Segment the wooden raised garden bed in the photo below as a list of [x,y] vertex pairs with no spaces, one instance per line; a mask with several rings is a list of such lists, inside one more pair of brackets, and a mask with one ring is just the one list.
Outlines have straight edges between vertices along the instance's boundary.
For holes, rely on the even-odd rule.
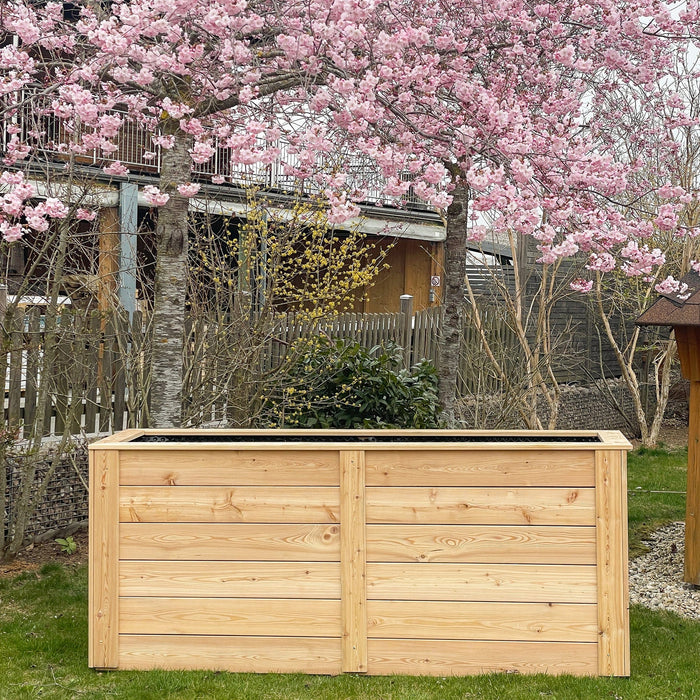
[[629,675],[627,561],[626,460],[629,444],[619,432],[333,431],[162,431],[129,430],[90,446],[90,556],[89,665],[101,669],[217,669],[229,671],[451,675],[498,671]]

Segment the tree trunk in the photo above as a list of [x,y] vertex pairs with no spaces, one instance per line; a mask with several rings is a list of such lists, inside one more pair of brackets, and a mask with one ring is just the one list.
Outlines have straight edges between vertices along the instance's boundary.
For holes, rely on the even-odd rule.
[[154,290],[152,339],[150,426],[160,428],[179,427],[181,423],[185,316],[185,302],[187,273],[188,199],[178,193],[176,187],[189,181],[191,176],[192,162],[189,152],[191,138],[173,124],[169,132],[176,137],[173,149],[163,150],[161,173],[161,190],[170,195],[169,201],[159,209],[156,228],[157,254]]
[[460,181],[453,192],[453,201],[447,210],[443,310],[439,350],[439,393],[444,419],[448,427],[453,427],[456,422],[455,408],[457,396],[457,383],[464,312],[464,298],[469,187]]

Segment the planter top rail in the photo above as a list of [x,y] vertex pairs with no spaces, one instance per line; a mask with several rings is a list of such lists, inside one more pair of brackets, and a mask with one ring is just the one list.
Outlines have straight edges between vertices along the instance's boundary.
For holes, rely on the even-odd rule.
[[203,450],[276,448],[302,449],[315,444],[322,444],[329,448],[347,449],[351,445],[361,446],[363,450],[380,449],[411,449],[421,445],[437,449],[483,450],[487,446],[502,449],[540,449],[552,446],[562,450],[587,448],[631,450],[633,445],[618,431],[544,431],[522,430],[492,431],[465,430],[349,429],[326,429],[318,430],[296,429],[132,429],[120,432],[91,444],[89,449],[140,449],[162,449],[164,445],[191,446]]

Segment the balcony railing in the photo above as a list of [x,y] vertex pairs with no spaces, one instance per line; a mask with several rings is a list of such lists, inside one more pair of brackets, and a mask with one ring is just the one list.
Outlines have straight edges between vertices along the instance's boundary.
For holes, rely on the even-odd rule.
[[[270,164],[241,165],[233,162],[230,148],[218,147],[210,160],[202,164],[194,164],[193,179],[223,176],[227,184],[235,186],[254,186],[283,193],[300,193],[306,197],[321,194],[323,187],[311,178],[301,179],[285,173],[300,164],[289,142],[280,139],[275,145],[280,151],[279,159]],[[61,144],[78,141],[79,133],[68,138],[66,123],[54,115],[48,99],[41,100],[25,93],[0,97],[0,110],[5,113],[11,105],[19,105],[15,114],[0,126],[0,144],[4,153],[10,137],[7,127],[11,125],[19,129],[18,134],[22,141],[35,145],[35,149],[49,160],[66,161],[67,151]],[[143,127],[125,119],[115,142],[119,149],[108,157],[94,149],[85,149],[75,154],[75,159],[82,164],[101,168],[118,160],[133,173],[155,175],[160,171],[162,152],[160,147],[152,143],[149,132]],[[329,171],[335,168],[348,175],[344,186],[351,192],[363,192],[362,203],[395,208],[428,211],[433,209],[410,191],[404,196],[390,196],[382,193],[386,182],[369,159],[359,154],[349,154],[326,166]],[[125,114],[115,109],[114,114]]]

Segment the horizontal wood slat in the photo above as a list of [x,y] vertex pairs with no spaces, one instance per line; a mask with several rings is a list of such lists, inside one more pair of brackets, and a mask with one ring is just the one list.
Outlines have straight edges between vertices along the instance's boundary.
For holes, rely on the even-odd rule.
[[529,488],[389,487],[368,487],[366,491],[367,523],[463,524],[532,525],[582,525],[593,526],[595,522],[595,491],[591,488]]
[[208,487],[182,486],[169,487],[139,486],[121,486],[120,491],[120,518],[122,522],[216,522],[293,523],[339,523],[339,489],[335,487],[282,487],[278,486]]
[[238,672],[340,674],[340,638],[279,637],[254,637],[146,635],[120,635],[119,664],[121,669],[130,670],[150,669],[154,668],[192,670],[205,668],[213,670]]
[[256,450],[200,451],[193,449],[166,449],[158,451],[125,450],[121,453],[120,466],[120,485],[191,485],[195,486],[222,485],[226,486],[247,485],[339,486],[339,460],[337,451],[294,450],[289,452]]
[[434,525],[367,525],[367,561],[390,562],[413,561],[419,562],[498,563],[596,564],[596,536],[594,527],[484,526],[454,525],[449,527]]
[[284,598],[341,598],[339,562],[285,562],[169,561],[122,561],[120,567],[120,595],[125,596],[162,596]]
[[[94,655],[101,611],[91,598],[91,664],[131,669],[210,669],[227,671],[455,675],[498,671],[624,675],[628,670],[626,595],[624,450],[630,445],[617,433],[541,433],[537,441],[519,443],[520,433],[389,431],[306,431],[299,442],[279,431],[217,431],[226,439],[186,439],[133,443],[137,432],[104,443],[103,453],[113,455],[108,513],[115,540],[110,609],[119,613],[109,665]],[[103,459],[93,445],[93,459]]]
[[120,555],[122,559],[205,560],[339,561],[340,553],[340,525],[217,523],[163,523],[122,523],[120,527]]
[[596,599],[596,568],[592,566],[570,566],[515,564],[508,565],[490,564],[468,564],[426,563],[403,564],[399,563],[367,563],[367,590],[368,600],[451,600],[474,601],[594,603]]
[[290,599],[286,600],[211,598],[199,598],[194,606],[191,598],[127,598],[120,599],[120,633],[135,634],[227,635],[331,637],[340,635],[340,600],[318,600]]
[[533,603],[503,603],[424,601],[375,601],[368,601],[368,637],[388,638],[468,639],[481,640],[596,642],[598,637],[596,605]]
[[555,675],[564,673],[576,675],[595,675],[597,668],[597,644],[590,643],[479,641],[424,640],[407,639],[403,640],[370,639],[368,643],[368,673],[377,675],[400,674],[404,673],[438,676],[448,676],[509,671],[527,674],[544,673]]
[[594,486],[594,452],[581,450],[561,451],[528,450],[498,451],[463,451],[453,450],[433,451],[426,449],[412,452],[392,451],[367,451],[366,458],[367,486],[474,486],[489,487],[498,486],[521,487],[525,486],[590,487]]

